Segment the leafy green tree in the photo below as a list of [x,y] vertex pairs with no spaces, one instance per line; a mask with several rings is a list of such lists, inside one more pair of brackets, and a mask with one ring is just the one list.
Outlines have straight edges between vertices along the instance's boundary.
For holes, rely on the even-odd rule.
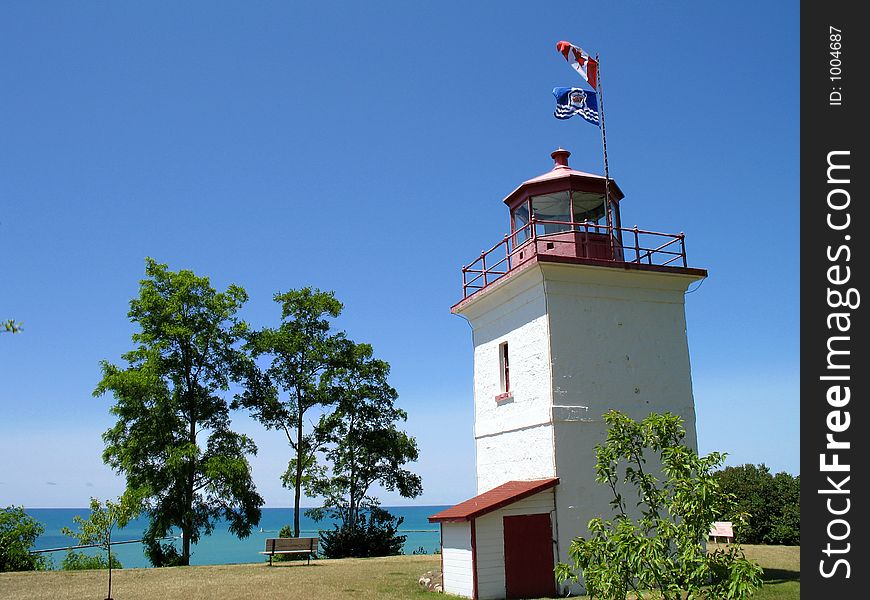
[[338,521],[334,532],[322,534],[324,554],[329,557],[348,556],[344,552],[350,549],[358,556],[374,556],[373,552],[400,553],[403,539],[397,543],[379,542],[375,547],[370,543],[378,530],[388,530],[390,539],[396,538],[396,530],[401,523],[379,507],[379,500],[370,494],[370,487],[376,483],[409,499],[422,494],[421,478],[403,467],[407,463],[418,459],[417,441],[396,427],[397,422],[407,420],[407,414],[395,406],[397,391],[388,384],[389,366],[385,361],[374,359],[372,347],[367,344],[353,344],[347,347],[343,366],[330,381],[330,394],[339,401],[335,411],[321,418],[320,429],[325,435],[324,440],[329,446],[325,453],[331,464],[331,473],[322,472],[311,479],[310,493],[324,498],[323,506],[307,513],[318,521],[327,515]]
[[782,504],[782,509],[771,519],[771,529],[766,544],[800,545],[800,476],[793,476],[783,471],[774,475],[775,496]]
[[0,511],[0,572],[15,571],[44,570],[50,566],[48,561],[43,555],[30,555],[30,550],[36,540],[44,531],[44,527],[36,520],[25,513],[23,507],[9,506]]
[[[735,510],[749,514],[746,524],[734,532],[737,542],[747,544],[771,544],[800,545],[800,479],[783,472],[773,475],[766,465],[745,464],[740,466],[728,467],[716,473],[716,477],[722,487],[735,494],[737,499]],[[731,520],[731,514],[722,514],[721,520]]]
[[121,528],[138,515],[141,509],[141,500],[131,494],[125,494],[116,502],[107,499],[104,503],[95,498],[90,499],[90,516],[86,519],[76,514],[73,519],[79,529],[73,530],[65,527],[60,531],[65,535],[76,538],[81,545],[98,544],[100,548],[106,552],[106,558],[98,557],[95,562],[92,557],[77,553],[67,556],[63,563],[63,568],[68,570],[86,568],[99,568],[104,563],[108,571],[108,592],[105,600],[111,600],[112,574],[113,568],[121,568],[121,563],[111,554],[112,535],[115,528]]
[[[638,423],[619,411],[608,411],[603,418],[609,428],[605,443],[596,447],[596,481],[609,487],[613,495],[612,505],[616,514],[613,519],[594,518],[589,522],[590,537],[573,539],[569,551],[571,564],[559,564],[555,571],[560,582],[583,580],[588,594],[596,598],[625,600],[630,590],[639,598],[652,597],[668,600],[695,599],[727,600],[747,598],[761,585],[761,568],[746,559],[737,543],[707,553],[705,544],[711,525],[721,514],[730,512],[739,523],[744,516],[734,511],[735,497],[721,487],[712,471],[724,461],[724,454],[714,452],[702,458],[682,443],[686,433],[679,417],[669,414],[651,414]],[[630,510],[622,492],[627,487],[636,488],[637,511]],[[654,458],[661,467],[661,481],[647,464],[648,458]]]
[[13,319],[7,319],[7,320],[0,322],[0,333],[16,333],[21,332],[22,328],[21,324],[17,322]]
[[282,318],[279,328],[266,328],[249,334],[247,348],[254,357],[268,356],[272,359],[266,371],[261,371],[252,363],[247,375],[247,390],[237,396],[233,406],[244,406],[268,429],[284,432],[291,451],[291,456],[282,483],[294,492],[293,537],[300,537],[300,502],[303,489],[314,474],[320,472],[317,462],[317,453],[322,447],[319,441],[324,437],[319,425],[315,425],[306,432],[306,416],[312,409],[325,408],[334,401],[329,394],[330,373],[335,369],[348,342],[343,332],[332,332],[330,320],[341,313],[343,306],[332,293],[306,287],[275,295],[274,300],[281,304]]
[[247,456],[256,453],[256,446],[249,438],[230,430],[229,406],[223,395],[246,359],[237,346],[247,327],[234,316],[248,298],[243,288],[231,284],[225,292],[216,292],[207,279],[187,270],[175,272],[149,258],[146,262],[146,278],[140,282],[139,296],[131,301],[128,316],[140,329],[131,336],[137,347],[121,357],[128,363],[125,369],[103,361],[102,378],[93,395],[113,394],[117,403],[110,410],[119,420],[103,436],[106,447],[102,459],[127,478],[128,491],[142,499],[150,521],[145,534],[149,549],[165,550],[158,541],[176,527],[183,534],[180,564],[189,565],[191,544],[211,533],[218,517],[226,520],[232,533],[245,538],[260,519],[263,500],[255,489]]

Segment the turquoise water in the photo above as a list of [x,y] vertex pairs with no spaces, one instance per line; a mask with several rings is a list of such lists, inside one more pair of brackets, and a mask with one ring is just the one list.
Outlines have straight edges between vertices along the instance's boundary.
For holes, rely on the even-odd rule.
[[[201,538],[199,543],[192,547],[191,564],[199,565],[259,562],[264,558],[256,553],[264,549],[266,538],[277,537],[279,531],[285,524],[292,524],[293,510],[288,508],[263,508],[260,526],[255,528],[249,537],[241,540],[229,533],[225,523],[217,524],[212,534]],[[446,506],[409,506],[405,507],[383,507],[396,516],[404,517],[404,522],[400,528],[400,533],[407,536],[403,553],[410,554],[422,547],[426,553],[433,553],[439,548],[440,538],[438,525],[427,522],[427,517],[441,510]],[[27,513],[41,523],[45,529],[34,545],[34,549],[65,547],[77,544],[77,540],[61,535],[61,527],[75,529],[73,519],[75,515],[88,516],[89,509],[26,509]],[[113,551],[125,568],[149,567],[150,563],[144,555],[140,543],[113,546]],[[148,520],[138,519],[113,534],[113,541],[134,540],[141,539]],[[304,516],[304,509],[300,524],[302,537],[316,537],[318,529],[331,529],[332,522],[325,520],[318,523]],[[58,568],[65,555],[65,551],[47,553]]]

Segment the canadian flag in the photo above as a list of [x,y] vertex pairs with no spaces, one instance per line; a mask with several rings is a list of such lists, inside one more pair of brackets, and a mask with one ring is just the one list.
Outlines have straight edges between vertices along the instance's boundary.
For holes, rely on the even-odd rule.
[[556,48],[579,74],[591,85],[593,89],[597,89],[598,81],[598,62],[581,48],[563,40],[557,43]]

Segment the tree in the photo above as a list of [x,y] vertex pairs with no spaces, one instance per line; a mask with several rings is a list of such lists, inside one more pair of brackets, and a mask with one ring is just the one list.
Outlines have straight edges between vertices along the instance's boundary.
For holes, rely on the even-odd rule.
[[792,476],[784,471],[774,475],[774,486],[775,492],[774,497],[780,500],[782,507],[781,511],[774,515],[771,521],[771,529],[766,543],[771,544],[794,545],[800,545],[800,476]]
[[[605,444],[596,447],[596,482],[608,485],[613,495],[612,505],[616,514],[613,519],[594,518],[589,522],[590,537],[573,539],[569,551],[572,564],[559,564],[556,569],[558,581],[580,581],[581,573],[588,593],[593,597],[624,600],[630,590],[639,598],[654,597],[669,600],[687,598],[720,600],[746,598],[761,585],[761,568],[746,559],[737,543],[707,553],[705,543],[712,523],[722,514],[731,512],[739,522],[744,516],[733,511],[735,496],[722,489],[712,471],[721,464],[725,456],[715,452],[701,458],[682,442],[686,434],[679,417],[669,414],[651,414],[638,423],[618,411],[608,411],[603,418],[609,428]],[[636,487],[638,511],[631,511],[622,493],[626,485]],[[660,462],[663,480],[659,480],[646,463],[650,453]]]
[[[335,412],[321,417],[320,430],[325,433],[324,442],[330,445],[325,453],[331,464],[331,474],[323,472],[312,478],[310,489],[312,495],[324,496],[324,506],[307,512],[318,521],[327,515],[338,521],[334,531],[322,534],[324,554],[329,557],[348,556],[374,556],[373,552],[399,554],[403,539],[395,543],[396,531],[401,522],[379,507],[379,501],[368,492],[375,483],[406,498],[414,498],[422,493],[421,477],[402,467],[419,457],[415,439],[396,428],[396,422],[407,420],[407,414],[394,405],[398,392],[388,384],[389,366],[385,361],[374,359],[372,347],[367,344],[352,344],[347,348],[343,367],[337,371],[330,383],[330,394],[339,400]],[[388,539],[372,544],[384,530],[389,532]]]
[[44,531],[44,527],[36,520],[25,513],[23,507],[9,506],[0,511],[0,572],[16,571],[42,570],[49,567],[48,561],[44,556],[30,554],[30,550],[36,540]]
[[17,322],[13,319],[7,319],[7,320],[0,322],[0,333],[12,333],[12,334],[20,332],[22,328],[21,324]]
[[[799,478],[783,472],[773,475],[766,465],[745,464],[740,466],[728,467],[716,473],[716,477],[722,487],[735,494],[737,500],[735,510],[749,514],[747,523],[734,533],[736,541],[746,544],[775,544],[800,545],[800,517]],[[727,520],[732,519],[730,514],[723,514],[720,519]]]
[[249,334],[246,347],[254,357],[267,356],[272,358],[269,366],[264,373],[251,364],[247,376],[248,384],[245,392],[236,396],[235,406],[245,406],[267,429],[283,431],[291,449],[291,457],[282,480],[285,486],[294,490],[293,537],[300,535],[300,503],[302,491],[311,476],[318,470],[317,455],[323,434],[318,425],[313,426],[311,431],[305,431],[305,417],[312,409],[325,407],[334,402],[327,391],[330,374],[337,366],[342,350],[348,343],[343,332],[332,333],[329,319],[339,316],[343,307],[333,293],[307,288],[276,294],[273,299],[281,304],[282,318],[279,328],[266,328]]
[[[116,502],[107,499],[103,504],[97,498],[90,498],[90,516],[86,519],[76,514],[73,519],[78,526],[77,532],[65,527],[60,531],[65,535],[77,538],[82,545],[97,544],[106,552],[107,556],[104,563],[108,569],[108,592],[105,600],[111,600],[112,574],[113,568],[121,568],[121,564],[111,554],[112,534],[115,527],[121,528],[138,515],[141,507],[141,500],[129,494],[125,494]],[[96,566],[92,561],[77,553],[71,552],[64,561],[63,566],[64,570],[71,570]],[[97,561],[97,565],[102,565],[102,561]]]
[[102,459],[117,471],[126,475],[128,492],[142,498],[150,521],[145,533],[148,548],[164,550],[158,541],[175,528],[182,530],[181,565],[190,564],[190,544],[211,533],[218,517],[226,520],[232,533],[245,538],[260,519],[263,500],[253,484],[247,456],[256,453],[256,446],[248,437],[231,431],[228,404],[223,395],[245,359],[236,345],[247,329],[235,316],[248,297],[242,288],[231,284],[225,292],[216,292],[207,279],[187,270],[175,272],[149,258],[146,262],[146,278],[140,282],[139,296],[131,301],[128,315],[140,330],[131,336],[137,347],[121,357],[129,364],[125,369],[103,361],[102,378],[93,395],[112,393],[117,401],[110,411],[119,419],[103,436],[106,446]]

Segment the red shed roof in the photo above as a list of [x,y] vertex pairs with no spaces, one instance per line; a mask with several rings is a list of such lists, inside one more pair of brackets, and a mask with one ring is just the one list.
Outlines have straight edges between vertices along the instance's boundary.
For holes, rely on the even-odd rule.
[[475,497],[428,517],[429,522],[453,522],[470,521],[488,513],[550,488],[559,483],[559,477],[527,481],[510,481]]

